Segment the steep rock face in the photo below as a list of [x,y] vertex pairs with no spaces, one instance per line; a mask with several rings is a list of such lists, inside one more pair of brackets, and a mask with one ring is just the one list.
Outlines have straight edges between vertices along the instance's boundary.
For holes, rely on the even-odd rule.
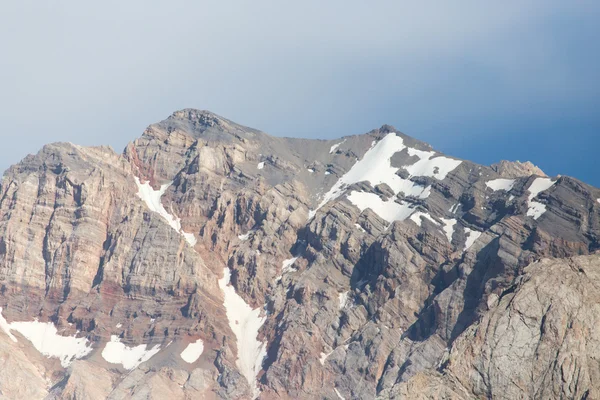
[[[120,155],[107,148],[84,148],[69,144],[52,144],[5,172],[0,192],[0,265],[1,349],[15,354],[3,360],[13,374],[0,373],[0,390],[6,397],[57,398],[352,398],[568,398],[595,397],[594,336],[594,254],[600,243],[600,191],[569,177],[548,178],[531,163],[505,162],[487,167],[445,156],[389,126],[334,141],[276,138],[205,111],[186,109],[150,127]],[[86,337],[92,349],[65,369],[56,358],[46,358],[14,323],[36,319],[53,324],[60,335]],[[188,344],[202,340],[202,353],[189,364],[180,356]],[[120,349],[118,358],[135,350],[148,356],[112,365],[111,347]],[[234,299],[226,296],[217,281],[230,273]],[[27,393],[15,382],[31,380]],[[527,358],[518,368],[509,368],[519,357]]]
[[455,387],[460,387],[460,391],[452,394],[449,398],[468,398],[472,397],[509,399],[520,398],[595,398],[599,397],[597,381],[600,372],[597,357],[599,335],[597,327],[600,310],[598,299],[598,286],[600,277],[598,267],[600,260],[598,254],[558,260],[543,259],[528,266],[514,284],[503,292],[500,297],[491,298],[488,302],[489,309],[482,319],[470,327],[456,340],[450,353],[441,370],[444,375],[434,374],[414,377],[407,382],[400,383],[381,395],[394,398],[437,397],[441,387],[448,393]]

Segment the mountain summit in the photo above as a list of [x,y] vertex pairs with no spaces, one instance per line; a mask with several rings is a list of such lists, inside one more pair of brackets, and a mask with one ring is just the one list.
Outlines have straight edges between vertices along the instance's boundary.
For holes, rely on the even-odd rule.
[[487,167],[445,155],[387,125],[367,133],[329,141],[273,137],[205,111],[185,109],[149,127],[119,155],[107,147],[83,147],[66,143],[50,144],[5,172],[0,188],[0,397],[11,399],[344,399],[599,398],[600,297],[600,190],[567,176],[549,177],[531,163],[503,162]]

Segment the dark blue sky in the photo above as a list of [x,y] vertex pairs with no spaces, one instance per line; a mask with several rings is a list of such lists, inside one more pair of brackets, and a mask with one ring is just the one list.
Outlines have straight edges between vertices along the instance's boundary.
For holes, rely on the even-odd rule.
[[527,0],[500,2],[463,1],[416,4],[406,1],[365,2],[356,0],[306,1],[292,5],[279,1],[160,1],[144,0],[94,2],[26,0],[0,3],[0,116],[2,120],[0,156],[0,170],[39,149],[45,142],[69,141],[84,145],[109,144],[120,151],[127,142],[140,135],[147,124],[166,118],[173,110],[189,107],[209,109],[235,121],[276,135],[329,138],[365,132],[386,123],[451,155],[487,164],[504,159],[533,161],[550,175],[567,174],[600,187],[598,154],[600,119],[600,52],[600,4],[596,1]]

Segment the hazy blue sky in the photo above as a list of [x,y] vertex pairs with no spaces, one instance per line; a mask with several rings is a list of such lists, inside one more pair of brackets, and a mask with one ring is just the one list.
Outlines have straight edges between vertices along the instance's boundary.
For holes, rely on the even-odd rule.
[[329,138],[366,132],[387,122],[449,154],[487,164],[503,159],[531,160],[550,174],[569,174],[600,187],[600,1],[429,1],[425,2],[328,0],[324,1],[163,1],[141,0],[113,1],[3,0],[0,4],[0,170],[51,141],[71,141],[82,145],[110,144],[119,152],[127,142],[140,135],[148,124],[164,119],[175,110],[190,107],[210,110],[238,122],[276,135]]

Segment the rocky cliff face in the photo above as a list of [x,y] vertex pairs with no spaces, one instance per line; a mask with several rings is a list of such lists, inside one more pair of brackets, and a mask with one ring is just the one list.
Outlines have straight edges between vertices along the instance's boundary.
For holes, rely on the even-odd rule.
[[598,300],[600,257],[600,191],[570,177],[548,177],[531,163],[505,162],[487,167],[443,155],[388,126],[360,135],[332,141],[275,138],[205,111],[184,110],[149,128],[120,155],[109,148],[85,148],[70,144],[51,144],[5,172],[0,188],[0,399],[99,399],[220,399],[507,398],[598,398]]

